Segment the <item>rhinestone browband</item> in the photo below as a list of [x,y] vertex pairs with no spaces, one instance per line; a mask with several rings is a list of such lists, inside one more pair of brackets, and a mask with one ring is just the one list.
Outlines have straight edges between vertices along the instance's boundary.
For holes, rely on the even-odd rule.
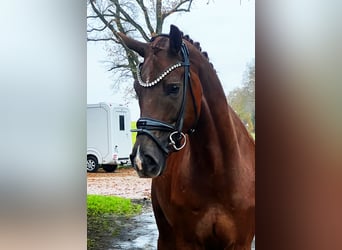
[[138,65],[137,70],[137,78],[140,85],[144,87],[151,87],[157,84],[158,83],[171,72],[175,69],[182,66],[182,63],[176,63],[163,72],[158,78],[151,82],[143,82],[142,78],[141,80],[141,75],[140,68],[141,64]]

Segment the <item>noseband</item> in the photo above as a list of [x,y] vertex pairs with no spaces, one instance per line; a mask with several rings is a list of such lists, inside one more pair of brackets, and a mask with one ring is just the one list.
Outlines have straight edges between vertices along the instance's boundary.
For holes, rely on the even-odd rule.
[[[136,124],[137,128],[130,131],[134,132],[138,132],[138,135],[145,134],[149,136],[167,156],[170,152],[169,146],[172,146],[173,150],[178,151],[182,149],[186,144],[186,136],[182,131],[183,127],[185,107],[187,90],[187,86],[189,85],[191,94],[195,110],[196,120],[197,122],[197,108],[192,89],[191,84],[189,84],[190,74],[190,68],[189,52],[184,42],[181,46],[181,51],[183,59],[183,62],[179,62],[173,65],[164,71],[158,78],[151,82],[143,82],[141,76],[141,71],[142,63],[137,68],[137,75],[138,83],[143,87],[152,87],[158,83],[172,71],[179,67],[184,67],[184,79],[183,88],[182,103],[178,115],[177,121],[175,125],[170,124],[162,121],[146,117],[139,118]],[[169,132],[169,143],[167,146],[163,145],[157,137],[150,131],[156,131]],[[189,133],[193,133],[195,131],[193,128],[189,130]],[[155,39],[155,37],[151,40]]]

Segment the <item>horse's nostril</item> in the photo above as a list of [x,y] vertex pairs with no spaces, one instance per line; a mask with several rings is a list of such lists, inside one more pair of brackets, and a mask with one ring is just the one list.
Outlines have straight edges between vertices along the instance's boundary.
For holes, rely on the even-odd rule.
[[155,159],[155,158],[149,155],[144,155],[144,163],[146,170],[146,172],[145,172],[148,176],[152,177],[160,175],[161,169],[162,171],[162,165],[161,167]]
[[144,162],[146,166],[150,166],[155,165],[157,164],[153,157],[149,156],[150,155],[145,155],[144,158]]

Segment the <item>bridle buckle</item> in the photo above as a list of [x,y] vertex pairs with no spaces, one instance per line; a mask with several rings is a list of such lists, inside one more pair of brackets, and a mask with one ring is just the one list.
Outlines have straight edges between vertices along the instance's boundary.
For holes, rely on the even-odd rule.
[[[173,148],[177,151],[178,151],[184,148],[186,144],[187,141],[186,138],[185,134],[182,132],[175,131],[173,132],[169,135],[170,143],[169,145],[173,146]],[[177,147],[175,140],[171,137],[176,134],[180,134],[181,136],[181,137],[176,139],[179,141],[182,141],[182,137],[184,138],[183,143],[181,146]]]

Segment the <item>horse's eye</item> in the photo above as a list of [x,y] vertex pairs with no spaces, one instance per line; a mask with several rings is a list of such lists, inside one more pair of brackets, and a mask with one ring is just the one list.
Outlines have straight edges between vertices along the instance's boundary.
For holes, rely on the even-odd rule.
[[180,88],[179,85],[175,84],[168,84],[166,87],[166,91],[167,95],[171,95],[171,94],[175,95],[178,94]]

